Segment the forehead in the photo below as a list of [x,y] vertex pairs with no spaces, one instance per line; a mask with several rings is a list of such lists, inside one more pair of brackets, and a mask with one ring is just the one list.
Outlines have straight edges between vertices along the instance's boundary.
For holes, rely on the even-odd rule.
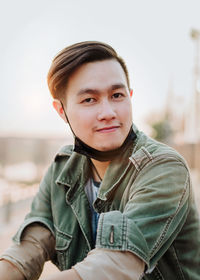
[[107,60],[88,63],[81,65],[69,78],[66,90],[66,96],[78,93],[81,89],[88,88],[100,90],[103,90],[115,84],[124,84],[128,88],[126,77],[123,69],[118,61],[114,59],[110,59],[112,60]]

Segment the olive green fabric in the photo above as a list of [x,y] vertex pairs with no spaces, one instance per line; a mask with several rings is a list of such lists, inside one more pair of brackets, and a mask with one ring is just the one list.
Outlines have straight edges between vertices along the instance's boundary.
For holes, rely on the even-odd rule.
[[169,280],[186,279],[196,280],[200,278],[200,234],[199,219],[194,201],[188,168],[182,157],[175,151],[167,146],[157,142],[148,137],[134,126],[137,138],[129,147],[124,155],[119,155],[118,159],[112,161],[107,170],[99,190],[98,197],[94,203],[94,207],[100,214],[96,244],[92,239],[90,208],[84,189],[85,184],[91,175],[89,162],[87,158],[72,151],[74,147],[68,146],[64,147],[56,156],[54,161],[41,182],[39,190],[33,202],[31,212],[27,215],[24,223],[13,239],[18,243],[25,228],[31,223],[40,222],[50,229],[56,240],[56,256],[52,261],[62,270],[69,268],[85,258],[88,252],[94,247],[133,252],[145,262],[146,267],[143,279],[165,279]]

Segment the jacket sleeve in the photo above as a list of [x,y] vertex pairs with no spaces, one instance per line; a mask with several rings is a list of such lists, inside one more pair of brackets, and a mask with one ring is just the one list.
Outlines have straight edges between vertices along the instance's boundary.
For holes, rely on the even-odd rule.
[[188,170],[182,161],[172,156],[159,156],[145,166],[138,174],[138,175],[131,185],[127,203],[124,208],[123,212],[119,211],[112,211],[100,214],[97,233],[96,248],[100,248],[125,251],[130,251],[135,254],[144,261],[149,269],[152,269],[160,258],[167,250],[181,229],[186,219],[188,211],[190,188],[190,180]]
[[28,226],[24,231],[21,237],[21,241],[19,245],[18,244],[14,244],[3,253],[2,258],[12,263],[25,277],[25,279],[34,280],[38,279],[43,269],[43,266],[45,262],[53,258],[55,251],[55,239],[51,232],[45,227],[39,224],[35,223]]

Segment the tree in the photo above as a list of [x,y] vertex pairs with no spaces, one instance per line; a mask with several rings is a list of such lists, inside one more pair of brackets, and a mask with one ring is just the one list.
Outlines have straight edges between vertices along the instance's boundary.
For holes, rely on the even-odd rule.
[[153,138],[157,140],[158,141],[168,143],[170,142],[173,134],[173,130],[168,119],[165,118],[161,120],[153,123],[151,124],[153,131]]

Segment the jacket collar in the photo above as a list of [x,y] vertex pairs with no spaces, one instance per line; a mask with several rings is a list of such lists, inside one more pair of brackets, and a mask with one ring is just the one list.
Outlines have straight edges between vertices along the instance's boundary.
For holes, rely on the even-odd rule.
[[56,157],[56,161],[63,161],[64,163],[62,166],[62,168],[57,177],[56,182],[57,184],[61,184],[71,187],[76,183],[80,176],[83,172],[84,171],[84,167],[87,161],[87,158],[74,152],[70,152],[72,153],[70,154],[64,151],[61,152],[63,153],[58,153]]
[[[62,162],[62,168],[57,177],[56,182],[59,185],[64,185],[68,187],[73,189],[78,181],[83,185],[86,183],[89,178],[91,173],[89,161],[86,156],[73,152],[73,146],[64,146],[56,156],[55,161],[59,161]],[[107,170],[101,185],[98,197],[102,199],[102,200],[106,200],[108,195],[118,184],[122,178],[126,171],[129,165],[129,158],[134,151],[137,142],[137,138],[132,142],[131,142],[127,149],[125,153],[121,155],[116,159],[111,162]],[[139,132],[136,126],[133,123],[133,129],[137,136]]]
[[115,189],[120,183],[127,171],[130,165],[129,158],[131,155],[134,148],[134,142],[136,141],[132,141],[126,150],[124,154],[119,155],[119,157],[111,162],[107,169],[99,191],[98,197],[102,200],[107,200],[109,196]]

